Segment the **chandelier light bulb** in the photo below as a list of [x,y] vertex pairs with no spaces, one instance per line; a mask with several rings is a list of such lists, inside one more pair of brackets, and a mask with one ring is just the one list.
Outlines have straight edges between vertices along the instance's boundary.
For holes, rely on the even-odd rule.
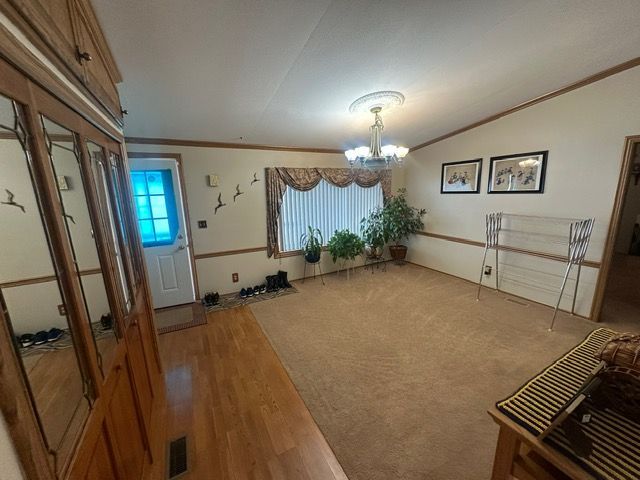
[[357,155],[357,154],[355,150],[354,149],[350,149],[350,150],[345,151],[345,155],[349,163],[351,164],[356,161]]
[[397,148],[395,145],[385,145],[381,147],[381,152],[384,157],[392,157],[396,154]]
[[398,159],[403,159],[408,154],[409,150],[409,148],[405,147],[397,147],[395,152]]
[[357,157],[368,157],[370,153],[370,148],[366,146],[360,146],[355,149],[355,151],[357,155]]

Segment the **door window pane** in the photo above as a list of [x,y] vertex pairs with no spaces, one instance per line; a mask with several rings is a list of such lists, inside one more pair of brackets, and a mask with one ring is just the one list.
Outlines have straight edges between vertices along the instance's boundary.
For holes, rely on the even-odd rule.
[[62,206],[67,233],[74,255],[76,271],[81,287],[85,306],[98,356],[98,364],[104,373],[108,370],[115,353],[117,338],[115,333],[113,312],[105,285],[103,272],[99,257],[95,236],[96,225],[91,217],[84,179],[82,173],[78,139],[75,134],[42,116],[42,124],[50,161],[58,182],[58,193]]
[[[175,195],[171,169],[146,171],[140,170],[131,172],[131,180],[133,187],[137,218],[144,247],[152,247],[173,244],[179,231],[178,217],[175,202]],[[147,219],[153,219],[152,223]]]
[[[47,446],[55,457],[57,467],[65,464],[82,429],[90,409],[89,382],[85,381],[75,348],[79,333],[73,330],[67,316],[67,309],[58,278],[58,269],[53,259],[47,229],[42,217],[43,205],[34,181],[34,167],[27,147],[21,107],[4,97],[0,97],[0,208],[0,288],[0,304],[9,323],[9,328],[16,337],[15,347],[22,364],[35,411]],[[82,252],[82,259],[89,257],[87,252]],[[82,218],[78,214],[78,225],[82,224]]]

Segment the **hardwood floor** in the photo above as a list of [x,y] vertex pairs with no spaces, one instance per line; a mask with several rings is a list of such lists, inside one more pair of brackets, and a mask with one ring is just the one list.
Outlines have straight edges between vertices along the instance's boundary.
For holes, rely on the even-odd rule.
[[144,478],[166,479],[166,466],[163,459],[167,441],[184,435],[188,436],[189,472],[180,479],[280,479],[303,480],[347,479],[345,474],[248,307],[240,308],[210,313],[206,325],[166,334],[160,337],[160,347],[167,387],[165,411],[162,424],[156,425],[155,439],[165,439],[154,446],[156,460]]

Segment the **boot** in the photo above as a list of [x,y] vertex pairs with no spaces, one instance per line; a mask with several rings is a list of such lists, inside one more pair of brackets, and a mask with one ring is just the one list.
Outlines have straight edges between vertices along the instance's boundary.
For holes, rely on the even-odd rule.
[[292,285],[288,282],[287,277],[287,272],[283,271],[278,271],[278,275],[282,288],[292,288]]
[[266,291],[270,293],[271,292],[275,291],[275,286],[273,280],[273,276],[267,276],[265,277],[266,281]]

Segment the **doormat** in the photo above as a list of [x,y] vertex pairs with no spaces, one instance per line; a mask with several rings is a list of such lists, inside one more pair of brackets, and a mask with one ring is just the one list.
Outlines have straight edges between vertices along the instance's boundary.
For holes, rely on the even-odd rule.
[[183,306],[164,309],[155,312],[155,323],[158,334],[160,335],[206,324],[207,320],[203,307],[196,303]]
[[283,289],[273,292],[268,292],[250,297],[245,298],[241,298],[238,292],[222,295],[220,296],[219,303],[220,304],[205,308],[207,313],[224,310],[237,307],[272,299],[292,294],[298,293],[298,290],[293,286],[290,288]]

